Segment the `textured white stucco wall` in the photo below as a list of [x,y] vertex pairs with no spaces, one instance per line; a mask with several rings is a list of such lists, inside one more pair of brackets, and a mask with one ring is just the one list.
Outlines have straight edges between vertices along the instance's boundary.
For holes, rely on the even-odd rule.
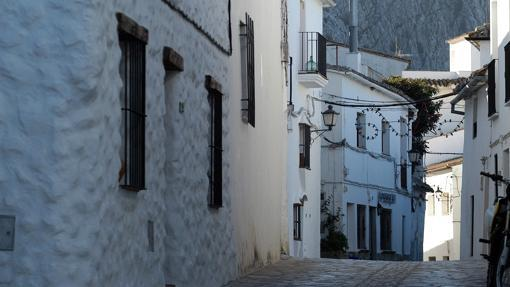
[[[283,121],[281,105],[272,106],[273,102],[281,102],[281,71],[265,70],[279,65],[279,33],[275,33],[260,51],[260,73],[257,103],[262,108],[258,114],[260,121],[258,151],[274,148],[256,165],[257,176],[248,181],[230,179],[249,164],[231,147],[241,144],[239,126],[233,135],[232,127],[241,120],[236,111],[241,95],[229,92],[238,87],[230,84],[229,74],[240,72],[237,60],[232,62],[181,16],[161,1],[70,1],[63,4],[57,1],[7,1],[0,4],[0,22],[7,31],[0,36],[2,51],[0,58],[0,133],[4,139],[0,142],[0,190],[0,214],[16,215],[16,239],[14,252],[0,252],[0,286],[162,286],[166,283],[181,286],[219,286],[237,277],[253,264],[255,241],[263,264],[278,259],[280,236],[279,224],[282,183],[281,158],[274,156],[284,154],[283,147],[276,147],[261,134],[268,125],[274,141],[281,141]],[[147,48],[146,191],[134,193],[120,189],[117,180],[120,167],[121,137],[121,100],[119,95],[122,84],[119,74],[120,51],[118,43],[116,12],[122,12],[150,31]],[[207,204],[208,186],[210,109],[204,84],[205,74],[214,76],[224,87],[224,161],[223,209],[210,209]],[[178,1],[177,6],[192,18],[222,45],[227,45],[226,0],[216,4]],[[184,72],[166,74],[162,64],[163,46],[170,46],[184,57]],[[148,252],[147,220],[155,221],[155,252]],[[280,8],[273,3],[271,21],[256,32],[261,38],[277,20]],[[256,194],[245,197],[234,188],[249,185],[252,193],[262,179],[268,179]],[[263,208],[250,207],[250,213],[232,223],[232,217],[240,214],[255,198]],[[254,227],[248,231],[241,225],[252,214]],[[236,21],[244,17],[243,3],[237,3]],[[273,218],[270,231],[262,232],[261,225],[269,222]],[[235,191],[237,205],[234,213],[232,195]],[[184,103],[184,112],[179,112],[179,103]]]
[[[301,36],[299,32],[322,32],[322,14],[323,4],[318,0],[304,0],[305,12],[304,23],[301,23],[300,14],[300,1],[288,1],[288,15],[289,55],[293,57],[292,76],[293,85],[289,87],[293,93],[294,112],[288,114],[287,121],[287,142],[288,146],[287,153],[287,209],[288,247],[284,240],[283,250],[292,256],[320,258],[320,180],[321,168],[320,143],[321,139],[317,138],[311,145],[310,152],[310,169],[299,168],[299,123],[311,124],[311,130],[318,129],[322,126],[321,106],[319,102],[313,100],[312,97],[321,97],[321,88],[308,88],[298,81],[298,72],[300,68],[301,48]],[[304,203],[302,221],[302,241],[293,239],[293,204],[299,203],[305,194],[308,200]],[[318,133],[312,133],[312,138],[316,137]],[[304,26],[304,30],[299,28]]]
[[241,120],[241,105],[240,96],[243,90],[240,72],[233,72],[230,78],[230,89],[232,96],[227,104],[231,107],[228,114],[230,130],[228,139],[233,143],[230,154],[231,172],[230,181],[232,192],[232,221],[234,226],[233,233],[237,257],[237,271],[242,274],[259,267],[280,260],[280,230],[286,228],[286,222],[283,227],[280,220],[282,212],[282,194],[285,190],[286,146],[286,96],[283,91],[284,84],[280,50],[281,35],[280,30],[280,0],[270,0],[263,3],[256,1],[233,1],[232,9],[233,56],[229,58],[229,64],[232,71],[240,71],[241,63],[240,49],[241,45],[240,29],[239,22],[245,22],[245,13],[249,14],[254,23],[255,51],[255,128]]

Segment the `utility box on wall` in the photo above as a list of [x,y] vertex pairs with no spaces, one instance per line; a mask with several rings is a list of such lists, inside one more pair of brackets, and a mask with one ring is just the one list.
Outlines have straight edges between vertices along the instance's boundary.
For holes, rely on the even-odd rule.
[[1,215],[0,216],[0,251],[13,251],[14,249],[15,222],[15,216]]

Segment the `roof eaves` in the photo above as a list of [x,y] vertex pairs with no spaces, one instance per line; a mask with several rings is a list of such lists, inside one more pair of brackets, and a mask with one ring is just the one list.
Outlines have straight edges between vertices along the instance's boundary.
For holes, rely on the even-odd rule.
[[413,102],[412,98],[411,98],[401,90],[394,87],[383,82],[381,82],[365,75],[348,67],[344,66],[336,65],[329,65],[328,63],[327,68],[330,69],[338,71],[351,73],[368,81],[392,93],[396,94],[401,97],[410,102]]

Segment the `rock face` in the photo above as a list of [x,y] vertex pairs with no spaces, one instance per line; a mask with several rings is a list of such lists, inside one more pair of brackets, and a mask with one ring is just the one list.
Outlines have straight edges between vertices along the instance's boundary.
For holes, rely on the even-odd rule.
[[[394,0],[359,0],[359,39],[360,47],[369,48],[392,54],[398,49],[404,54],[408,54],[412,61],[410,69],[421,70],[449,70],[449,54],[448,45],[445,41],[455,36],[472,30],[477,26],[487,21],[487,13],[488,1],[484,0]],[[324,9],[324,34],[329,39],[345,43],[349,42],[349,0],[337,1],[336,7]]]

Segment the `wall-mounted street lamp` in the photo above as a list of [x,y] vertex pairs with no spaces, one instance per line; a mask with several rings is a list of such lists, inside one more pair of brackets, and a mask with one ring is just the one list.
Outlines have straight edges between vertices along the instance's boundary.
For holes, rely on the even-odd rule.
[[335,111],[334,111],[332,106],[330,105],[329,105],[327,110],[325,110],[322,114],[324,124],[327,128],[328,129],[323,129],[313,130],[310,132],[318,132],[331,131],[334,126],[336,125],[337,117],[340,114]]
[[420,156],[421,156],[420,152],[414,149],[408,151],[409,159],[410,160],[412,164],[417,164],[420,160]]

